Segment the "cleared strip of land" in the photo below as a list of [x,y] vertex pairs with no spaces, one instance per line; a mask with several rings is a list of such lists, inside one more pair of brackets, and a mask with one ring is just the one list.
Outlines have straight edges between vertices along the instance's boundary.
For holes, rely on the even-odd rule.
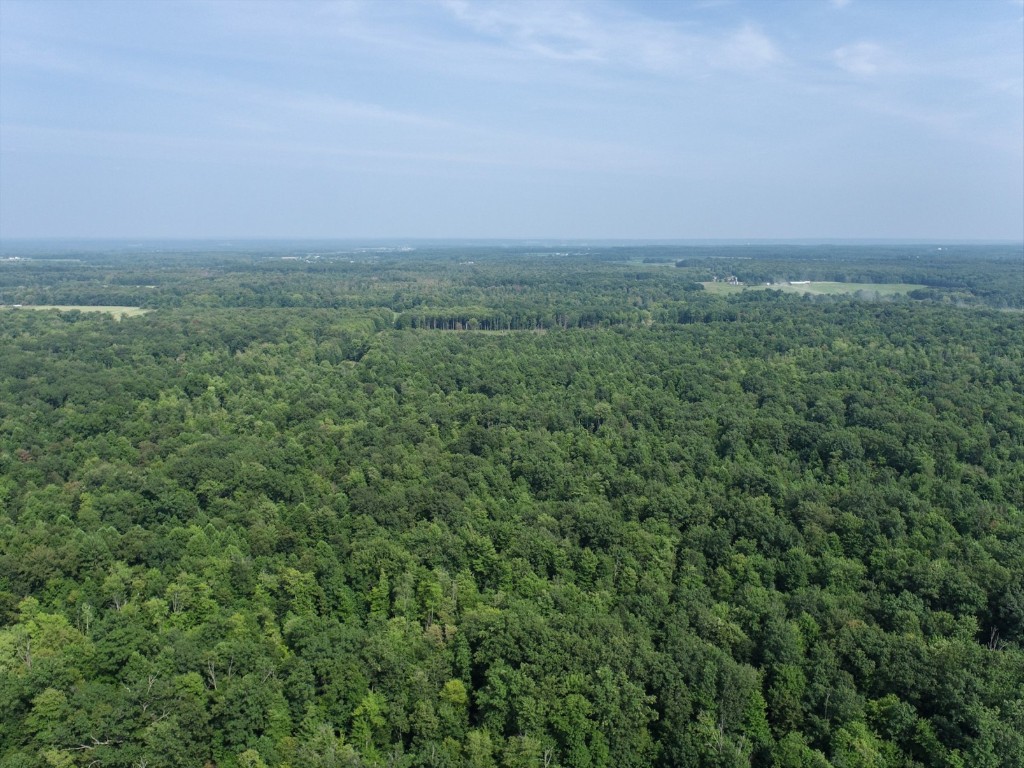
[[731,284],[727,282],[703,282],[705,290],[712,294],[729,294],[758,289],[765,290],[779,290],[789,293],[820,295],[853,294],[861,293],[869,297],[880,297],[904,294],[926,286],[917,284],[897,283],[853,283],[818,281],[805,282],[761,284]]
[[56,310],[64,312],[71,311],[107,313],[119,320],[123,317],[131,317],[143,315],[153,310],[132,306],[108,306],[86,305],[7,305],[2,308],[11,309],[42,310]]

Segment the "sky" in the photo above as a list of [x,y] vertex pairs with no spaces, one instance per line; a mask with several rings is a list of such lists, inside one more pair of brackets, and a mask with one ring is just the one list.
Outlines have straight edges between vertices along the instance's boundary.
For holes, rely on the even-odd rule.
[[356,0],[352,2],[201,0],[174,2],[0,0],[0,238],[322,238],[799,239],[1024,240],[1024,2],[1020,0],[706,0],[702,1]]

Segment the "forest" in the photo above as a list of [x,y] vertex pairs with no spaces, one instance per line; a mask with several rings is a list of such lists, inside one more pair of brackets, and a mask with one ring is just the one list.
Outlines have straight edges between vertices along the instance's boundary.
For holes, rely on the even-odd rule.
[[[245,248],[28,247],[14,243],[0,258],[0,768],[211,768],[466,767],[479,768],[739,768],[1021,768],[1024,764],[1024,251],[1019,245],[736,246],[428,245],[397,248],[304,243]],[[785,293],[766,284],[823,281],[891,286],[888,295]],[[722,295],[708,287],[731,278],[743,287]],[[144,308],[127,317],[89,307]]]

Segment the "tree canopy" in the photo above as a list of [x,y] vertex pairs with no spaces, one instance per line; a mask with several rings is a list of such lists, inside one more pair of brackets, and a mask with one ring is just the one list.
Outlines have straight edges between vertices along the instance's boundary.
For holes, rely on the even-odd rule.
[[[923,249],[604,249],[562,254],[487,247],[396,253],[65,254],[0,263],[0,299],[4,304],[133,305],[155,310],[139,317],[3,308],[0,315],[0,766],[291,766],[565,766],[993,766],[1024,766],[1024,331],[1019,253],[969,248],[922,263]],[[798,296],[765,289],[715,296],[701,285],[724,273],[753,283],[762,277],[920,283],[935,291],[915,297]]]

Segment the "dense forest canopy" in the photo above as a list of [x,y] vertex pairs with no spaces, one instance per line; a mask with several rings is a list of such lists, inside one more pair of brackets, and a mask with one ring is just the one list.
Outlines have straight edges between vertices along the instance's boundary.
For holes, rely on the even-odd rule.
[[[459,766],[596,768],[600,766],[1023,766],[1024,750],[1024,255],[1020,246],[423,246],[413,250],[310,245],[187,251],[5,248],[0,266],[0,611],[0,766],[163,766]],[[886,285],[892,290],[809,297],[763,285],[807,281]],[[87,311],[98,306],[149,309],[136,317]],[[708,289],[731,279],[732,294]]]

